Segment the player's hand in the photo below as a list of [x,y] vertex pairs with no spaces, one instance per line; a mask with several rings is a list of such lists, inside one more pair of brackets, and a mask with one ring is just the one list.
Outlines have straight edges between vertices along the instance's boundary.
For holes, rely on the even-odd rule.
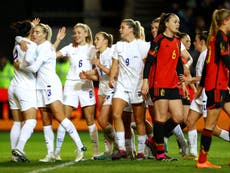
[[62,40],[65,38],[66,34],[66,27],[61,27],[58,31],[56,39],[61,41]]

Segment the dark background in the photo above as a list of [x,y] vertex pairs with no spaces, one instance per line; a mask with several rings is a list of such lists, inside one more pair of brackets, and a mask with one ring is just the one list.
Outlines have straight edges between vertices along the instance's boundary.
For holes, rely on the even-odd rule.
[[[180,17],[181,23],[180,31],[189,33],[189,34],[193,42],[195,33],[197,29],[208,30],[210,23],[213,10],[217,8],[230,8],[230,0],[7,0],[0,3],[0,17],[1,21],[0,30],[0,57],[3,55],[11,59],[14,42],[14,37],[13,39],[9,28],[10,24],[19,20],[32,19],[36,17],[40,18],[42,23],[47,23],[53,28],[54,36],[58,28],[65,25],[68,29],[68,35],[63,44],[65,44],[71,40],[71,29],[76,23],[81,22],[88,24],[91,28],[93,35],[100,30],[113,34],[115,42],[119,39],[118,32],[120,21],[125,18],[131,18],[135,20],[139,20],[145,29],[146,39],[148,42],[152,39],[150,31],[150,26],[151,22],[154,18],[159,17],[162,12],[174,12]],[[204,22],[204,26],[200,28],[197,27],[197,20],[200,16]],[[94,27],[94,20],[98,22],[96,27]],[[85,2],[88,2],[87,8]],[[90,10],[96,8],[96,10]]]

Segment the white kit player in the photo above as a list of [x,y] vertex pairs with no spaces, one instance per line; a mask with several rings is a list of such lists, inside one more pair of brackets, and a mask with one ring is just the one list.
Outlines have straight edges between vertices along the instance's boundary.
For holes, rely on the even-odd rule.
[[[24,149],[26,143],[31,136],[36,125],[36,114],[37,110],[36,95],[36,79],[33,73],[22,70],[15,68],[14,72],[14,76],[12,80],[8,89],[8,98],[14,122],[10,132],[10,137],[12,153],[12,160],[16,162],[19,161],[25,162],[29,162],[29,159],[25,156]],[[22,50],[19,43],[16,41],[13,52],[14,63],[20,62],[24,64],[29,64],[27,65],[33,64],[36,58],[36,51],[37,45],[30,40],[30,35],[32,31],[33,26],[30,21],[24,20],[26,21],[20,21],[13,24],[12,27],[16,35],[20,36],[21,40],[28,42],[29,44],[26,51]],[[21,125],[24,120],[24,126]],[[23,155],[23,157],[19,157],[18,155]]]
[[[89,132],[93,147],[93,156],[99,155],[98,132],[96,125],[94,121],[95,107],[96,102],[94,90],[93,81],[86,79],[81,79],[79,75],[81,72],[90,70],[92,69],[91,58],[95,53],[95,49],[92,43],[92,36],[91,31],[88,25],[81,23],[77,23],[73,28],[73,42],[68,45],[57,51],[57,57],[68,56],[70,63],[70,68],[67,75],[66,80],[64,87],[64,96],[65,114],[69,119],[74,108],[78,108],[79,103],[84,113],[89,131]],[[57,137],[55,153],[56,159],[60,160],[60,153],[65,134],[65,130],[59,125],[57,133]]]
[[144,110],[144,106],[145,106],[141,91],[143,79],[144,58],[146,58],[148,51],[150,47],[150,44],[140,39],[139,40],[140,27],[140,23],[131,19],[125,19],[121,22],[120,29],[120,34],[122,41],[117,42],[114,48],[113,61],[110,76],[110,86],[113,87],[114,85],[115,79],[117,76],[115,91],[113,98],[112,106],[114,125],[116,133],[116,141],[119,148],[118,152],[114,152],[112,155],[112,159],[114,160],[123,158],[127,158],[127,153],[125,145],[124,125],[122,119],[122,113],[124,109],[127,104],[132,104],[133,112],[137,125],[138,143],[138,153],[137,157],[144,158],[145,139],[146,141],[145,123]]
[[93,159],[98,160],[102,160],[111,159],[111,154],[113,149],[114,137],[114,130],[112,124],[113,124],[111,114],[112,103],[112,99],[114,91],[114,89],[110,88],[109,85],[109,76],[110,70],[112,63],[113,47],[112,42],[113,44],[113,37],[112,35],[102,31],[96,33],[94,43],[95,47],[97,51],[95,55],[92,59],[91,62],[95,67],[94,69],[87,71],[82,72],[79,76],[83,79],[89,79],[97,81],[99,81],[98,98],[98,103],[99,115],[97,118],[99,124],[103,130],[104,136],[105,152],[93,157]]
[[[20,63],[20,68],[37,73],[37,84],[36,82],[38,107],[44,108],[49,107],[51,111],[54,116],[66,130],[75,143],[77,152],[75,162],[78,162],[83,159],[84,153],[86,149],[82,143],[77,131],[74,125],[69,119],[65,117],[64,112],[62,101],[62,86],[60,80],[55,71],[56,65],[56,53],[52,45],[49,40],[51,39],[52,33],[51,28],[47,25],[39,23],[41,24],[36,25],[33,32],[32,37],[34,41],[38,45],[37,50],[37,58],[34,64],[30,66],[26,66]],[[53,161],[52,159],[54,159],[52,154],[40,161],[46,162]],[[53,117],[48,117],[51,119]]]

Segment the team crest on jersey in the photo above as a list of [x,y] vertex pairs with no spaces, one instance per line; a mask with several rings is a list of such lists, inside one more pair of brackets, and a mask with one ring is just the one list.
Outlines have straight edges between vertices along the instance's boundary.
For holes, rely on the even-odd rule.
[[229,55],[230,51],[230,48],[226,48],[226,46],[221,43],[220,46],[221,55]]
[[165,89],[160,89],[160,96],[165,96]]

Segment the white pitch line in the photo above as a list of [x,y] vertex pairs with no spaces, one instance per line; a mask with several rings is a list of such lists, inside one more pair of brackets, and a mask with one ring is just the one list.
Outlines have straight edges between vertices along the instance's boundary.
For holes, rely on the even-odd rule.
[[50,170],[54,170],[55,169],[64,167],[75,164],[77,162],[74,161],[70,161],[72,162],[67,162],[59,165],[46,168],[45,168],[34,170],[30,172],[27,173],[36,173],[45,172]]

